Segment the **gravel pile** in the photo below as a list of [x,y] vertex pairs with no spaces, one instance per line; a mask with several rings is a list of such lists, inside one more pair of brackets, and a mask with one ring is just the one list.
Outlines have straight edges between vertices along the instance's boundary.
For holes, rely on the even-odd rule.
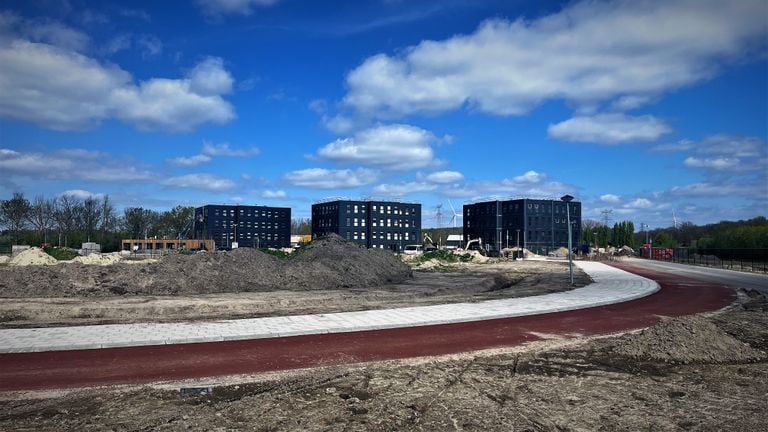
[[615,353],[639,359],[645,359],[676,363],[720,363],[750,361],[763,358],[765,354],[734,338],[707,319],[697,316],[689,316],[664,320],[652,327],[645,329],[641,333],[624,335],[618,339],[613,349]]
[[288,258],[283,259],[249,248],[242,248],[229,252],[219,252],[189,255],[169,255],[154,263],[141,265],[122,263],[105,266],[98,266],[73,263],[51,267],[45,266],[7,267],[0,269],[0,297],[61,297],[78,296],[202,294],[232,292],[258,292],[282,290],[321,290],[345,288],[370,288],[384,284],[401,282],[411,277],[411,269],[388,251],[363,248],[334,236],[316,242]]

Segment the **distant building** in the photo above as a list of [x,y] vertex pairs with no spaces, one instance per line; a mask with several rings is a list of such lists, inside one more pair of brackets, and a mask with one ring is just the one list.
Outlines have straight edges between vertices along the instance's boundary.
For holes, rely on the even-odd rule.
[[334,233],[348,240],[370,248],[389,249],[395,251],[402,251],[405,245],[414,244],[421,244],[421,204],[404,202],[386,201],[352,200],[335,199],[321,201],[312,205],[312,237],[315,238]]
[[[496,250],[519,245],[539,254],[546,254],[561,247],[568,247],[568,233],[566,203],[560,200],[530,199],[518,199],[486,201],[463,205],[463,229],[465,244],[468,240],[480,238],[485,249]],[[569,205],[572,230],[572,244],[575,249],[581,240],[581,203],[573,200]]]
[[227,205],[207,205],[195,209],[193,231],[195,239],[206,240],[213,240],[217,249],[230,249],[236,247],[266,247],[277,248],[290,247],[290,237],[291,209],[282,207]]

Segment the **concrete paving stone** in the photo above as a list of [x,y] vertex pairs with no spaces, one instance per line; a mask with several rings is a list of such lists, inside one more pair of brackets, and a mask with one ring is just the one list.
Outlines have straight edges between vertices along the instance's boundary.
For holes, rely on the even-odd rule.
[[187,323],[140,323],[134,324],[0,330],[0,352],[24,352],[103,348],[255,339],[328,333],[360,331],[463,322],[556,312],[604,305],[628,301],[649,295],[660,289],[656,282],[596,262],[576,262],[593,279],[594,283],[571,291],[522,298],[493,300],[475,303],[465,303],[312,315],[303,315]]

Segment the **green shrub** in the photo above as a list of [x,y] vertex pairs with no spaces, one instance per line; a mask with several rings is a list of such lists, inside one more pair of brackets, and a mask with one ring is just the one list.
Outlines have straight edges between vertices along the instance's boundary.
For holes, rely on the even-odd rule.
[[265,248],[259,248],[259,251],[275,256],[279,258],[284,259],[288,258],[292,255],[291,254],[280,250]]
[[418,259],[421,262],[425,262],[432,259],[436,259],[441,261],[452,262],[467,262],[472,261],[473,257],[470,253],[460,254],[456,254],[448,250],[437,250],[433,251],[427,252],[419,256]]
[[60,261],[71,260],[80,255],[76,251],[68,248],[49,247],[44,249],[45,252]]

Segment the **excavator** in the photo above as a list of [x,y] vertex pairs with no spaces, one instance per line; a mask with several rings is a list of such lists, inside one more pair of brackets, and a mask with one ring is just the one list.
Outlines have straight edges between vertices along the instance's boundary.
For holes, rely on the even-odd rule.
[[424,249],[425,252],[434,251],[438,249],[438,247],[437,246],[429,235],[426,231],[423,235],[423,239]]
[[477,239],[472,239],[468,240],[464,248],[466,250],[472,250],[472,246],[477,245],[477,250],[481,251],[481,253],[483,252],[482,243],[482,238],[475,238]]

